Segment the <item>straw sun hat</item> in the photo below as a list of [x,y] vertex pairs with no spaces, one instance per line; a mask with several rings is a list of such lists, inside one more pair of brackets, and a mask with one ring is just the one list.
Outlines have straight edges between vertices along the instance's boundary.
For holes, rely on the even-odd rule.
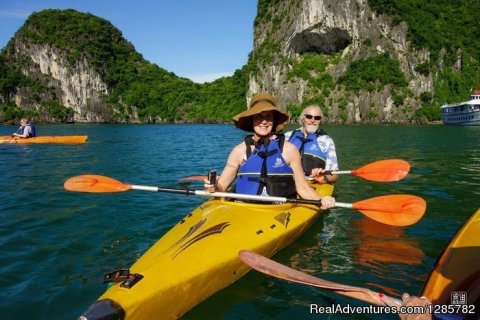
[[274,98],[267,93],[261,93],[252,97],[250,102],[249,109],[234,116],[233,119],[235,126],[245,131],[253,132],[253,116],[262,112],[267,111],[274,111],[274,120],[273,127],[275,132],[281,131],[287,123],[289,119],[288,115],[283,112],[276,106]]

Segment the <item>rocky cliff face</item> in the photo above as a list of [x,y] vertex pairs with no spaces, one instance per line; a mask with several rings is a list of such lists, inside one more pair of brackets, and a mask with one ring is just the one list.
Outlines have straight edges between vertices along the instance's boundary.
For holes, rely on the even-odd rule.
[[[260,91],[268,91],[276,97],[280,105],[295,118],[306,104],[318,104],[322,106],[327,123],[408,123],[424,119],[438,120],[440,103],[460,101],[480,73],[479,49],[475,45],[467,46],[478,33],[478,25],[473,14],[465,19],[465,24],[453,29],[451,21],[458,21],[473,4],[460,1],[445,5],[420,1],[393,1],[387,4],[380,0],[259,0],[254,32],[254,48],[247,64],[231,78],[202,86],[181,78],[145,60],[111,23],[101,18],[71,10],[47,10],[32,15],[0,54],[0,85],[0,120],[5,121],[33,114],[36,121],[115,122],[183,122],[226,121],[244,106],[245,85],[248,77],[248,97]],[[428,31],[435,26],[435,37],[431,39]],[[376,13],[387,12],[393,17]],[[225,100],[224,89],[230,98]],[[417,49],[423,46],[431,49]],[[427,21],[424,12],[429,14]]]
[[220,122],[228,121],[236,111],[244,108],[246,79],[243,69],[236,71],[234,75],[202,86],[194,83],[145,60],[128,40],[124,38],[122,32],[108,21],[100,17],[70,9],[64,10],[49,9],[32,14],[0,53],[0,122],[12,120],[27,116],[38,122],[121,122],[125,123]]
[[[394,25],[389,17],[377,14],[369,8],[367,0],[298,0],[296,1],[274,1],[263,13],[259,11],[255,28],[254,50],[252,56],[255,61],[256,69],[250,76],[249,95],[265,90],[271,92],[277,99],[281,106],[302,105],[308,100],[319,101],[320,95],[324,112],[328,114],[327,121],[353,123],[366,122],[385,123],[408,122],[415,110],[420,107],[419,96],[424,92],[433,92],[433,80],[430,75],[424,76],[415,71],[416,66],[429,60],[428,50],[417,51],[411,48],[407,39],[407,26],[404,22]],[[400,68],[408,82],[408,88],[399,93],[394,93],[395,88],[388,84],[374,91],[361,90],[357,92],[348,91],[337,82],[352,62],[381,54],[387,52],[393,60],[399,61]],[[335,85],[331,90],[319,91],[317,85],[307,78],[291,77],[289,74],[306,52],[326,56],[328,61],[324,71],[333,78]],[[395,102],[395,95],[402,95],[401,103]]]
[[[89,66],[87,58],[78,59],[73,66],[69,65],[64,53],[48,45],[33,44],[17,39],[14,43],[14,55],[10,58],[16,61],[23,61],[21,71],[25,76],[38,80],[45,88],[42,99],[36,99],[30,95],[28,88],[20,88],[14,96],[17,106],[33,108],[41,114],[45,114],[41,107],[41,100],[55,100],[62,105],[73,110],[73,114],[68,121],[83,122],[102,122],[111,121],[112,109],[105,106],[105,99],[108,94],[107,86],[102,80],[101,76]],[[45,121],[54,121],[57,119],[49,119],[47,114]]]

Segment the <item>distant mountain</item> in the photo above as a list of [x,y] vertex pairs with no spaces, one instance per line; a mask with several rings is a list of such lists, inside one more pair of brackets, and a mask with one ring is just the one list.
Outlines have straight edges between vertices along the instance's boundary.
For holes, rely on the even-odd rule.
[[322,106],[327,123],[413,123],[439,119],[439,106],[445,103],[463,101],[480,78],[480,25],[477,20],[480,2],[475,0],[391,0],[344,0],[259,0],[254,25],[254,46],[246,65],[232,75],[207,84],[196,84],[146,61],[111,23],[102,18],[72,10],[47,10],[33,14],[17,32],[0,55],[0,122],[30,114],[38,121],[117,122],[227,122],[235,114],[245,109],[247,98],[261,91],[269,91],[277,100],[279,105],[290,113],[294,121],[304,106],[314,103]]
[[31,15],[10,41],[0,55],[0,120],[4,121],[26,115],[33,116],[37,121],[60,122],[172,122],[176,121],[189,122],[209,122],[228,121],[235,114],[245,108],[246,79],[241,70],[237,70],[234,76],[220,79],[212,83],[200,85],[165,70],[145,60],[111,23],[94,15],[70,10],[46,10]]
[[480,82],[480,25],[478,21],[480,1],[468,0],[451,1],[447,0],[370,0],[366,1],[350,0],[341,1],[333,0],[259,0],[254,35],[254,49],[249,63],[255,67],[250,75],[249,94],[263,90],[273,93],[279,101],[296,118],[304,106],[313,103],[321,105],[329,122],[346,123],[408,123],[439,119],[440,105],[449,102],[463,101],[475,83]]

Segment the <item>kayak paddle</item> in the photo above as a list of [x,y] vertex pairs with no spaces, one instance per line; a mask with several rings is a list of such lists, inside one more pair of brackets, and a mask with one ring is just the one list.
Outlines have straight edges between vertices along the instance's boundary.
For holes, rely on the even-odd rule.
[[[69,191],[97,193],[103,193],[122,192],[130,190],[137,190],[194,195],[208,197],[216,197],[267,202],[308,204],[319,206],[319,201],[315,200],[243,194],[223,192],[217,192],[211,193],[203,190],[187,189],[174,189],[152,186],[132,185],[123,183],[115,179],[109,177],[98,175],[81,175],[67,179],[64,184],[64,188]],[[363,200],[352,204],[346,203],[336,202],[334,207],[350,208],[358,210],[366,216],[381,223],[397,226],[407,226],[416,223],[423,215],[426,209],[426,202],[422,198],[411,195],[387,195]]]
[[392,300],[399,305],[402,305],[401,301],[395,298],[389,297],[381,293],[375,292],[366,288],[345,285],[333,282],[312,276],[279,263],[249,250],[241,250],[239,253],[240,260],[250,267],[260,272],[283,280],[317,287],[334,291],[339,294],[347,296],[376,305],[383,306],[385,305],[380,298],[386,297]]
[[[345,174],[351,174],[367,180],[379,182],[394,182],[403,179],[408,173],[410,169],[410,166],[408,162],[400,159],[389,159],[385,160],[381,160],[370,163],[356,169],[341,171],[325,171],[322,175]],[[195,175],[179,179],[179,181],[202,181],[206,179],[206,176],[199,175]]]

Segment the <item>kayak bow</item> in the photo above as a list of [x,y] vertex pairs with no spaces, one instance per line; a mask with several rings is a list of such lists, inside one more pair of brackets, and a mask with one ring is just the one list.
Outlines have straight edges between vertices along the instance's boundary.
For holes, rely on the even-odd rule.
[[457,292],[468,293],[468,300],[466,304],[471,305],[476,304],[476,308],[480,308],[480,206],[457,232],[436,263],[426,282],[421,295],[428,297],[434,304],[445,305],[452,304],[452,293]]

